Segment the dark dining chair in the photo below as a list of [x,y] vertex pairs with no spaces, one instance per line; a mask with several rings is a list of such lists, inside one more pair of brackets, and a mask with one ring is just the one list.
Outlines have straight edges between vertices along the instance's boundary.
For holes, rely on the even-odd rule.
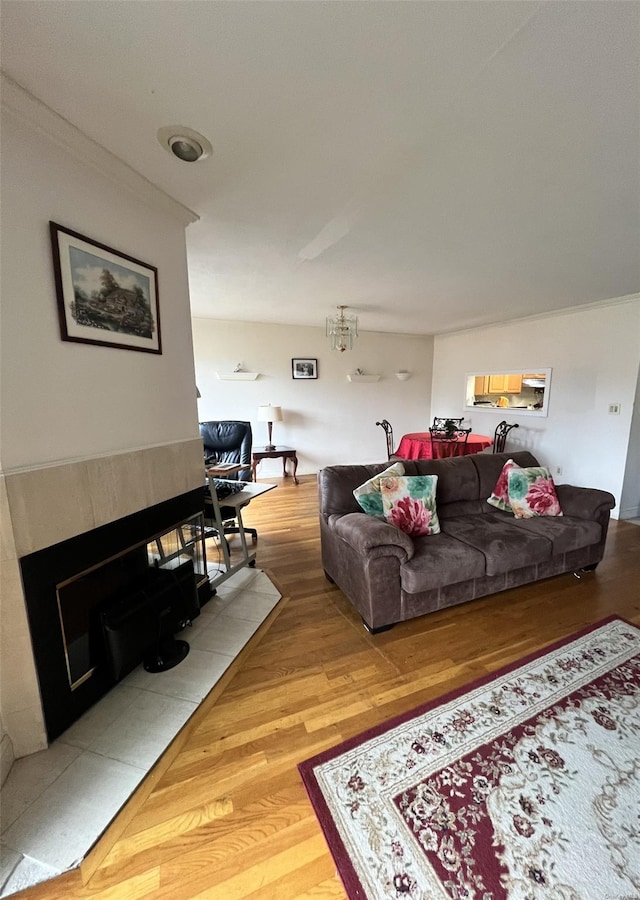
[[[466,444],[472,429],[452,428],[441,428],[431,426],[429,429],[431,444],[432,458],[437,459],[446,456],[453,455],[449,450],[452,444]],[[465,454],[463,449],[460,455]]]
[[502,420],[495,429],[493,447],[493,453],[499,453],[504,452],[506,440],[507,436],[511,429],[519,427],[519,424],[515,423],[511,424],[507,424],[506,420]]
[[387,453],[389,461],[393,455],[393,430],[391,425],[388,420],[384,419],[381,421],[376,422],[376,426],[382,427],[385,433]]

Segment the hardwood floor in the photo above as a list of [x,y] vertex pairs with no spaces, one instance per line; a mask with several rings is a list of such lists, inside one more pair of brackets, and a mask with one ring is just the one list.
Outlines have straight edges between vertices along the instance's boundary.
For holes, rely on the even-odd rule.
[[219,898],[223,900],[287,900],[291,898],[342,898],[346,897],[296,768],[297,763],[357,733],[477,678],[615,612],[640,625],[640,525],[611,522],[606,556],[596,572],[579,580],[569,574],[512,590],[402,624],[376,636],[369,635],[341,592],[325,580],[320,560],[315,476],[304,476],[296,488],[290,479],[280,480],[278,489],[250,506],[245,519],[259,530],[258,564],[272,575],[286,598],[262,638],[241,659],[222,687],[209,696],[151,776],[142,795],[135,796],[114,828],[122,833],[105,855],[100,846],[85,868],[22,893],[29,898],[98,898],[108,900]]

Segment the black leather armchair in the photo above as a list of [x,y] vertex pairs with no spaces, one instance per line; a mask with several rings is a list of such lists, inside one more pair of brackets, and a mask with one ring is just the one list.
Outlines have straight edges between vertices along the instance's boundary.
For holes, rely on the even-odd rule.
[[[247,467],[234,474],[225,475],[225,478],[246,481],[252,481],[251,457],[252,445],[252,431],[250,422],[226,420],[224,421],[209,421],[199,423],[200,434],[203,440],[204,460],[206,465],[223,462],[228,463],[246,464]],[[225,534],[239,534],[239,527],[235,524],[236,512],[234,507],[225,506],[223,501],[220,511],[224,526],[224,534],[220,535],[221,540],[226,540]],[[216,527],[213,516],[211,499],[208,486],[205,490],[205,524],[210,528]],[[258,537],[255,529],[245,527],[245,532],[251,534],[254,542]]]
[[203,442],[205,463],[220,462],[246,464],[246,468],[236,474],[228,477],[246,481],[252,480],[251,462],[252,440],[252,431],[250,421],[204,421],[199,424],[200,432]]

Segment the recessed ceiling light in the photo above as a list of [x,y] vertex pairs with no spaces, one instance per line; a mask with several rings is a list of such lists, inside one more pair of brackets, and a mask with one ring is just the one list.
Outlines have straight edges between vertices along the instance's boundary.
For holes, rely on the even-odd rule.
[[213,151],[211,144],[204,136],[187,127],[174,125],[175,126],[165,126],[159,129],[157,135],[160,144],[170,153],[181,160],[190,163],[199,161],[208,157]]

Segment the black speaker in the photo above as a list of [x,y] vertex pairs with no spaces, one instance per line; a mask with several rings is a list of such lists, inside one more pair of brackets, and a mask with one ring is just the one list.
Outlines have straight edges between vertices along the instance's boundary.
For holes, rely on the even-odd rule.
[[130,672],[142,661],[148,672],[164,671],[178,664],[189,653],[189,645],[184,641],[175,640],[173,635],[199,615],[200,611],[192,560],[188,560],[175,568],[150,568],[145,578],[130,589],[127,594],[108,604],[100,614],[107,658],[113,679],[117,682]]

